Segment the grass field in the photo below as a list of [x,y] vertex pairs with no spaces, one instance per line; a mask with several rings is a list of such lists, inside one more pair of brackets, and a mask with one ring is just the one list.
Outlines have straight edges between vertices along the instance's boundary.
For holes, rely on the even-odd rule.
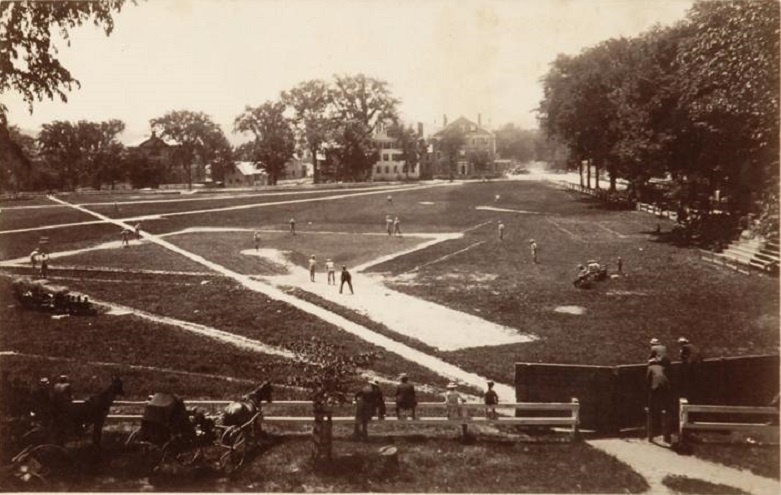
[[[442,352],[394,326],[308,292],[306,286],[283,288],[287,293],[411,348],[504,384],[513,384],[514,362],[623,364],[643,362],[650,337],[658,337],[674,351],[676,338],[684,334],[710,357],[779,352],[778,280],[760,276],[745,277],[698,260],[697,252],[672,246],[653,233],[658,226],[668,232],[672,224],[635,211],[611,211],[594,202],[538,182],[501,182],[457,183],[393,190],[393,204],[386,203],[387,190],[287,191],[282,195],[219,194],[200,201],[181,201],[175,196],[148,195],[162,202],[132,204],[146,195],[68,196],[69,201],[100,204],[89,208],[110,216],[159,215],[142,222],[142,229],[175,245],[230,270],[273,286],[286,266],[241,252],[253,248],[252,229],[263,228],[261,247],[285,253],[292,266],[302,267],[314,252],[322,268],[317,281],[324,284],[323,264],[327,256],[351,267],[386,259],[366,270],[391,289],[537,337],[533,342],[487,346],[476,340],[473,347]],[[87,251],[52,260],[52,281],[93,297],[164,317],[204,325],[296,353],[296,360],[254,352],[132,315],[60,319],[20,311],[11,305],[7,277],[0,277],[2,367],[27,379],[68,370],[80,392],[96,391],[115,371],[126,376],[126,391],[139,399],[152,391],[171,390],[187,397],[233,397],[254,381],[270,378],[282,386],[284,397],[306,397],[323,345],[336,357],[364,356],[359,372],[375,373],[387,381],[406,371],[414,382],[441,390],[449,379],[427,365],[374,345],[293,305],[273,299],[186,257],[145,241],[124,249],[113,248]],[[254,485],[261,491],[286,491],[312,483],[315,491],[387,490],[396,491],[643,491],[643,487],[617,468],[614,485],[591,473],[601,461],[582,446],[572,447],[574,467],[565,459],[558,466],[568,474],[563,481],[535,461],[562,454],[558,447],[534,446],[535,455],[527,455],[523,448],[498,446],[503,453],[496,466],[484,459],[478,465],[497,469],[498,480],[485,485],[470,484],[480,473],[440,467],[436,455],[427,450],[428,461],[411,461],[413,477],[366,486],[338,477],[331,480],[297,473],[290,485]],[[92,224],[0,235],[0,261],[28,255],[42,234],[49,236],[52,251],[80,249],[119,239],[119,225]],[[93,218],[60,207],[10,210],[0,213],[2,229],[46,226]],[[573,288],[577,265],[596,258],[614,269],[617,257],[623,258],[623,273],[586,291]],[[400,216],[403,233],[420,235],[389,238],[384,233],[386,215]],[[442,233],[462,235],[388,260],[392,256]],[[257,467],[279,483],[283,461],[277,466]],[[538,265],[531,261],[528,244],[533,237],[540,248]],[[421,485],[421,478],[444,476],[447,484]],[[147,273],[143,270],[211,273],[195,275]],[[287,234],[289,218],[296,217],[298,236]],[[507,461],[525,466],[523,472],[505,471]],[[499,220],[506,224],[505,240],[496,238]],[[449,452],[438,444],[442,463],[450,462]],[[25,272],[26,268],[6,267],[6,274]],[[18,200],[3,206],[39,205]],[[289,443],[291,456],[305,447]],[[357,388],[357,373],[346,386]],[[115,213],[112,201],[124,202]],[[206,228],[238,231],[197,231]],[[427,319],[425,313],[409,317]]]

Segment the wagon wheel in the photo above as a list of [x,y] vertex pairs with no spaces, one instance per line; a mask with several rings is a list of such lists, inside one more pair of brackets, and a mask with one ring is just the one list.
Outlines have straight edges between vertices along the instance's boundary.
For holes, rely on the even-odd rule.
[[35,426],[30,430],[23,434],[21,438],[21,444],[29,447],[39,445],[45,444],[49,439],[50,434],[49,430],[41,426]]
[[[232,437],[232,442],[230,443],[225,442],[224,444],[229,450],[220,457],[220,466],[223,471],[228,474],[234,473],[236,471],[242,466],[245,459],[248,447],[248,439],[246,434],[242,429],[233,434]],[[223,435],[224,440],[226,435]]]
[[61,471],[68,469],[72,464],[72,460],[70,455],[64,447],[54,444],[43,444],[39,445],[29,446],[23,450],[12,459],[11,463],[14,468],[14,474],[17,479],[25,483],[30,483],[34,486],[46,487],[48,484],[46,477],[52,473],[52,470]]

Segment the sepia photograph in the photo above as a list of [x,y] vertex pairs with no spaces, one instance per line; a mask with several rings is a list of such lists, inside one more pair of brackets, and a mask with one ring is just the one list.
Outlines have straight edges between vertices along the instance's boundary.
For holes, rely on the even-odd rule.
[[781,494],[779,250],[781,31],[780,0],[0,0],[0,492],[524,493]]

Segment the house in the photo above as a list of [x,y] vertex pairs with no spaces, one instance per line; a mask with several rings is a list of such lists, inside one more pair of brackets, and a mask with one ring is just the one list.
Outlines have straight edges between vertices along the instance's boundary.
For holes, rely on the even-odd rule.
[[[139,153],[157,167],[164,171],[162,176],[164,183],[177,183],[182,184],[187,182],[187,175],[186,171],[175,163],[175,154],[179,146],[176,142],[158,137],[153,130],[151,136],[143,138],[126,146],[127,151],[131,153]],[[197,182],[199,167],[192,164],[193,182]]]
[[[433,175],[441,177],[456,177],[460,178],[475,177],[500,174],[495,163],[496,153],[496,138],[493,132],[482,126],[481,114],[479,115],[476,123],[462,116],[448,124],[446,115],[443,128],[433,135],[431,141],[433,145]],[[463,136],[464,142],[458,151],[458,157],[454,169],[452,163],[450,163],[440,143],[443,137],[450,131],[457,131]]]
[[[420,178],[420,166],[412,166],[405,170],[406,163],[403,157],[403,152],[398,146],[397,139],[388,135],[388,127],[381,125],[374,132],[373,138],[378,154],[378,159],[372,168],[371,178],[373,181],[415,179]],[[422,124],[418,123],[418,134],[421,138],[423,131]]]
[[284,171],[284,179],[289,179],[293,180],[306,178],[312,175],[311,153],[305,152],[300,155],[295,155],[285,164]]
[[267,185],[267,174],[260,166],[253,162],[239,161],[233,163],[233,166],[224,173],[224,183],[226,187],[253,187]]

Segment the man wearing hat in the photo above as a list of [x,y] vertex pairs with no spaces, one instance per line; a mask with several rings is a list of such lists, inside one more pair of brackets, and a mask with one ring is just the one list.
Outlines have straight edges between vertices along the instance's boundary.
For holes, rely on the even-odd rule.
[[367,426],[373,415],[377,415],[379,420],[383,420],[386,413],[384,398],[378,382],[376,378],[372,378],[364,387],[355,394],[354,403],[356,405],[355,422],[353,437],[357,439],[368,439],[368,431]]
[[682,363],[681,376],[681,395],[691,401],[696,400],[696,396],[698,391],[697,377],[699,366],[702,361],[702,357],[698,348],[689,342],[685,336],[678,339],[680,358]]
[[41,377],[31,394],[31,408],[33,413],[44,426],[49,426],[51,417],[51,388],[49,379],[45,377]]
[[532,257],[533,263],[537,264],[538,262],[538,247],[536,242],[533,238],[529,241],[530,247],[530,252]]
[[457,392],[457,384],[451,381],[447,386],[447,391],[445,394],[445,400],[448,419],[462,418],[462,410],[461,405],[467,401]]
[[414,386],[410,383],[407,375],[403,373],[400,377],[400,383],[397,387],[395,396],[396,404],[396,414],[398,419],[406,419],[410,417],[414,420],[416,417],[415,411],[417,404],[416,395]]
[[668,356],[666,346],[663,345],[658,338],[652,338],[650,341],[650,345],[651,347],[649,357],[648,359],[657,359],[664,367],[669,367],[671,364],[670,360]]
[[669,424],[673,411],[673,405],[670,382],[667,375],[667,368],[659,358],[653,357],[648,360],[647,372],[646,376],[648,389],[648,401],[647,434],[649,442],[653,440],[655,431],[655,427],[660,421],[662,424],[662,432],[666,442],[670,443],[670,433]]
[[72,393],[72,389],[68,376],[63,374],[59,376],[57,381],[52,388],[51,397],[52,401],[53,413],[55,417],[65,413],[68,406],[73,400]]

